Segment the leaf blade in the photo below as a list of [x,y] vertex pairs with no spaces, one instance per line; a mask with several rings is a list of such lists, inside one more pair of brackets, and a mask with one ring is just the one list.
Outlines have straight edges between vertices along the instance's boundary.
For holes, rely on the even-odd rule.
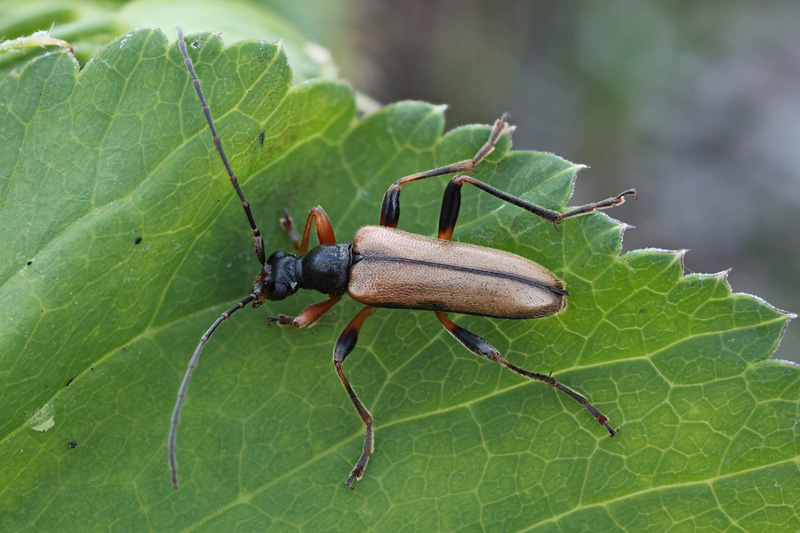
[[[0,173],[5,194],[0,217],[4,234],[13,236],[2,260],[2,399],[8,409],[0,424],[1,529],[69,526],[216,529],[255,523],[283,529],[335,528],[346,522],[367,529],[500,527],[511,529],[639,528],[644,522],[754,528],[769,524],[791,527],[797,519],[797,427],[800,380],[796,367],[767,360],[790,316],[750,296],[732,294],[724,276],[684,275],[680,253],[638,251],[619,256],[623,225],[601,214],[563,222],[559,229],[476,191],[466,191],[455,238],[514,251],[544,264],[565,280],[572,295],[565,313],[535,321],[506,321],[458,316],[457,323],[489,339],[511,361],[533,370],[548,371],[589,397],[623,429],[618,438],[608,439],[581,407],[553,390],[529,383],[465,352],[426,314],[383,310],[368,321],[346,371],[359,394],[377,416],[376,449],[365,478],[353,493],[341,487],[361,445],[364,430],[326,361],[333,340],[359,306],[345,301],[308,332],[264,327],[263,313],[242,311],[214,335],[197,370],[178,439],[182,491],[170,489],[164,443],[177,384],[200,333],[246,291],[255,269],[247,227],[216,155],[177,50],[160,32],[141,31],[112,43],[84,73],[61,56],[42,57],[0,85],[0,94],[20,107],[3,107],[2,152],[22,154]],[[227,150],[271,248],[288,247],[277,225],[277,211],[288,206],[297,218],[310,206],[323,201],[342,242],[360,226],[377,221],[381,195],[389,183],[405,174],[468,157],[484,142],[488,127],[462,127],[443,135],[443,108],[417,103],[394,104],[361,121],[355,118],[351,92],[341,84],[309,81],[290,90],[291,75],[278,49],[255,42],[224,48],[218,37],[201,37],[192,52]],[[506,140],[480,169],[481,180],[551,208],[564,207],[579,167],[549,154],[509,151]],[[404,188],[401,228],[433,234],[442,181]],[[27,422],[43,405],[54,426],[40,433]],[[269,312],[291,312],[319,298],[306,294]],[[785,490],[765,496],[760,487],[772,480]],[[5,120],[14,109],[24,132]]]

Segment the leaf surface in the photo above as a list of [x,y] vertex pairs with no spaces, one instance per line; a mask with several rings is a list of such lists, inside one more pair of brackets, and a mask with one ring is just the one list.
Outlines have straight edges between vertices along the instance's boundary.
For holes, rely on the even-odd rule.
[[[220,163],[177,47],[160,32],[141,30],[110,43],[82,72],[65,52],[39,57],[0,83],[0,223],[4,244],[0,253],[0,529],[229,530],[267,529],[490,530],[800,530],[799,448],[800,374],[796,366],[769,359],[790,316],[749,295],[732,294],[723,274],[683,276],[682,253],[642,249],[619,256],[624,225],[604,215],[588,215],[553,226],[477,190],[466,189],[455,238],[515,252],[543,264],[564,280],[571,295],[565,313],[537,320],[511,321],[456,315],[455,322],[490,341],[509,361],[533,371],[552,372],[565,384],[587,395],[622,431],[613,440],[571,398],[473,356],[451,338],[431,313],[381,310],[368,320],[344,370],[376,421],[376,448],[364,479],[351,492],[342,485],[360,452],[364,430],[339,382],[330,359],[336,337],[361,306],[345,299],[308,331],[267,326],[266,316],[295,313],[323,296],[311,294],[239,312],[221,326],[203,352],[182,417],[178,445],[181,491],[172,490],[166,458],[169,417],[181,377],[199,337],[220,314],[247,294],[258,269],[246,220]],[[488,136],[488,126],[461,127],[444,134],[443,108],[415,102],[396,103],[366,118],[356,118],[351,90],[341,83],[310,81],[291,87],[291,71],[277,46],[253,41],[225,48],[218,36],[187,39],[221,136],[270,250],[292,248],[278,222],[280,209],[288,208],[300,227],[312,205],[324,204],[340,242],[348,242],[359,226],[378,223],[382,194],[398,177],[472,156]],[[510,152],[506,138],[479,169],[480,180],[544,206],[560,210],[568,203],[578,165],[537,152]],[[403,187],[400,229],[434,235],[445,177]]]

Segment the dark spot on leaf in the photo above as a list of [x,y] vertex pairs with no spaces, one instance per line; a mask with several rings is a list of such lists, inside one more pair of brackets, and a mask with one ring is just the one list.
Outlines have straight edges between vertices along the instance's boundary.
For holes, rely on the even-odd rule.
[[27,265],[31,265],[32,263],[32,261],[28,261],[27,264]]
[[259,139],[260,145],[262,145],[263,146],[265,138],[265,131],[263,130],[262,129],[259,135]]
[[70,378],[66,384],[66,387],[70,387],[69,386],[74,380],[74,378]]
[[77,447],[78,445],[76,441],[70,441],[68,445],[70,449],[73,449]]
[[135,240],[135,244],[137,245],[141,243],[142,241],[142,237],[137,237]]

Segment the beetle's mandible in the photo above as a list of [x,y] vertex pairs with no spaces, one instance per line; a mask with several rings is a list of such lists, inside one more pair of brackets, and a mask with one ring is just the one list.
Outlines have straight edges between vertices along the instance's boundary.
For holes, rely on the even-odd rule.
[[[433,311],[442,325],[459,342],[476,355],[499,364],[524,377],[547,384],[565,393],[582,405],[613,437],[616,433],[606,418],[585,397],[560,383],[553,376],[527,371],[505,360],[493,346],[480,337],[458,326],[447,317],[449,312],[510,319],[529,319],[555,314],[564,309],[568,295],[563,282],[542,266],[514,254],[489,248],[451,241],[460,206],[462,184],[469,184],[555,224],[567,218],[622,204],[628,195],[636,197],[635,190],[629,189],[616,196],[561,213],[535,205],[506,193],[463,173],[471,171],[491,152],[501,135],[511,129],[507,113],[496,121],[486,142],[473,158],[401,178],[390,186],[383,199],[379,226],[364,226],[357,231],[352,243],[336,243],[331,222],[321,206],[314,207],[307,218],[302,237],[298,239],[287,212],[281,224],[293,241],[297,255],[278,251],[266,257],[262,237],[224,152],[198,79],[186,49],[182,31],[178,27],[178,43],[219,154],[252,228],[254,246],[261,268],[248,296],[217,318],[201,338],[182,381],[172,417],[168,445],[173,487],[178,488],[176,453],[175,449],[179,417],[190,379],[203,347],[221,322],[248,304],[259,308],[264,302],[282,300],[301,289],[313,289],[326,295],[327,299],[307,307],[296,316],[279,315],[267,321],[300,328],[312,325],[346,294],[365,305],[340,335],[333,348],[333,363],[338,376],[366,429],[363,450],[345,483],[349,487],[362,477],[374,447],[373,416],[358,397],[345,376],[342,365],[355,346],[363,323],[378,307]],[[439,218],[438,239],[397,230],[401,187],[409,182],[450,174],[455,175],[446,186]],[[309,239],[313,224],[320,244],[309,251]]]

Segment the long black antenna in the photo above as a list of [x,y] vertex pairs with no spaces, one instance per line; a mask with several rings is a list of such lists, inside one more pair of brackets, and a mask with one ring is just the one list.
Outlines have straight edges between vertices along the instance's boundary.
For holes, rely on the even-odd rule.
[[210,327],[201,338],[199,343],[190,361],[179,390],[178,398],[173,411],[171,428],[168,441],[169,453],[169,460],[171,471],[173,487],[178,490],[177,469],[177,465],[175,448],[177,433],[177,428],[184,399],[188,390],[189,381],[198,362],[200,354],[204,346],[219,325],[237,310],[242,308],[254,299],[254,295],[250,295],[220,316]]
[[[250,207],[241,190],[238,181],[229,164],[213,122],[209,105],[206,101],[185,44],[182,29],[178,26],[178,45],[198,96],[216,147],[234,188],[240,199],[254,235],[253,240],[256,253],[263,268],[266,262],[263,244],[263,239],[251,213]],[[252,294],[224,313],[211,325],[201,338],[190,361],[179,390],[171,421],[171,427],[168,440],[170,469],[174,488],[178,490],[176,450],[177,430],[184,399],[187,393],[190,379],[198,363],[201,351],[219,325],[237,310],[242,308],[255,299],[256,295]]]
[[250,205],[245,198],[240,188],[237,178],[231,168],[214,125],[211,114],[210,108],[203,94],[199,80],[194,69],[192,61],[188,54],[184,38],[182,29],[177,26],[178,40],[178,45],[183,56],[185,65],[189,72],[195,89],[201,104],[208,124],[213,137],[213,141],[221,158],[233,186],[240,199],[245,212],[254,235],[254,247],[260,263],[264,265],[266,261],[263,245],[263,239],[252,215]]

